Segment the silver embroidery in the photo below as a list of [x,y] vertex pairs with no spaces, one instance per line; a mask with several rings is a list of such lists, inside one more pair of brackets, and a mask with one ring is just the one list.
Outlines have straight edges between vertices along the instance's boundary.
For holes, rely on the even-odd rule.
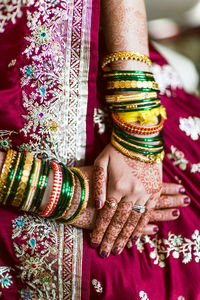
[[198,140],[198,139],[200,135],[200,118],[196,117],[191,117],[191,116],[187,118],[180,118],[179,121],[180,122],[179,125],[180,130],[184,131],[185,132],[187,136],[191,137],[192,140]]
[[8,288],[12,285],[13,281],[12,280],[12,275],[11,277],[10,272],[11,268],[6,266],[0,266],[0,284],[1,288]]
[[149,300],[147,293],[143,291],[140,291],[139,294],[141,300]]
[[180,235],[176,235],[170,232],[168,233],[168,237],[166,240],[165,238],[161,239],[157,236],[155,238],[151,239],[149,236],[145,235],[142,240],[138,240],[136,243],[137,248],[141,254],[144,249],[144,245],[147,244],[154,250],[150,252],[150,257],[154,260],[154,264],[156,264],[162,268],[165,267],[165,261],[171,254],[173,258],[182,260],[182,263],[186,264],[193,260],[198,264],[200,261],[200,237],[199,230],[195,230],[191,237],[191,239],[184,237]]
[[104,111],[99,108],[95,108],[94,110],[94,114],[93,118],[95,126],[96,125],[98,125],[98,133],[100,134],[104,133],[106,129],[105,120],[105,116],[106,116]]
[[103,291],[103,289],[100,282],[98,280],[94,279],[92,279],[92,284],[94,287],[97,293],[102,293]]
[[193,164],[185,158],[185,156],[183,152],[179,150],[174,146],[172,144],[171,149],[171,153],[168,153],[166,154],[169,159],[173,161],[173,164],[178,166],[182,171],[186,170],[187,166],[189,166],[192,174],[193,173],[200,172],[200,163]]

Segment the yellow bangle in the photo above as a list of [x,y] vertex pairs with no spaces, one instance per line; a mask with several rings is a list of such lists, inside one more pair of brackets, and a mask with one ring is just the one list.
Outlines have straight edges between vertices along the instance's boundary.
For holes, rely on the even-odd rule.
[[9,173],[10,173],[13,162],[17,154],[17,152],[11,149],[10,148],[7,152],[6,158],[4,163],[3,166],[1,173],[0,180],[0,204],[2,201],[4,196],[4,192],[6,188],[6,185],[9,177]]
[[102,64],[102,68],[103,70],[105,66],[113,62],[121,60],[134,60],[139,61],[145,63],[149,66],[151,67],[152,65],[152,63],[149,57],[145,55],[141,54],[137,52],[133,52],[121,51],[123,52],[118,52],[112,53],[106,56],[103,60]]
[[164,152],[163,150],[160,154],[154,155],[147,155],[143,156],[142,154],[134,153],[136,152],[127,149],[122,146],[118,143],[117,142],[114,138],[115,137],[111,137],[111,144],[120,152],[126,156],[133,159],[138,160],[145,163],[157,163],[157,164],[161,163],[164,158]]
[[[106,77],[117,76],[115,75],[120,76],[130,76],[130,73],[126,72],[128,73],[123,72],[123,73],[118,72],[117,74],[115,73],[109,72],[111,73],[105,73],[104,72],[103,77],[108,78]],[[142,75],[154,78],[154,74],[148,73],[143,73]],[[138,73],[131,73],[131,76],[138,75]]]
[[148,89],[159,90],[157,82],[153,81],[134,81],[134,80],[129,81],[125,81],[121,80],[123,81],[108,81],[107,84],[107,88],[108,90],[119,89],[130,89],[134,88],[141,89]]
[[126,102],[126,101],[128,102],[136,100],[153,99],[158,97],[157,94],[157,92],[141,92],[139,93],[129,94],[125,94],[117,95],[119,94],[113,95],[106,95],[106,102],[109,103]]
[[23,201],[24,195],[28,181],[31,170],[32,165],[33,161],[33,157],[34,158],[32,154],[28,152],[29,153],[26,153],[25,161],[24,166],[22,171],[22,175],[14,198],[12,204],[12,206],[17,207],[19,207],[22,201]]

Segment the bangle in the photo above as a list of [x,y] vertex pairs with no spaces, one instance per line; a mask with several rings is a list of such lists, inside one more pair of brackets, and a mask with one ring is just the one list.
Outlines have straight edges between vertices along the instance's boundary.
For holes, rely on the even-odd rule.
[[103,60],[102,64],[102,68],[103,70],[105,66],[113,62],[120,60],[129,60],[127,59],[139,61],[145,63],[149,66],[151,67],[152,65],[152,63],[149,57],[145,55],[141,54],[137,52],[133,52],[121,51],[122,52],[118,52],[112,53],[106,56]]
[[158,84],[154,81],[134,81],[132,80],[126,81],[122,80],[124,81],[108,81],[107,84],[107,90],[112,91],[110,90],[121,91],[145,91],[149,92],[154,91],[159,91]]
[[116,142],[112,136],[111,139],[111,143],[118,151],[132,159],[138,160],[145,163],[161,163],[164,158],[164,151],[157,155],[150,155],[144,156],[138,153],[136,153],[125,148]]
[[142,71],[136,71],[132,70],[134,71],[128,70],[113,70],[109,72],[105,72],[103,75],[103,77],[108,78],[108,77],[123,76],[135,76],[139,77],[139,76],[143,77],[145,76],[154,78],[154,74],[152,72]]
[[47,217],[52,213],[56,206],[58,202],[60,195],[62,187],[62,171],[60,165],[56,162],[50,161],[52,169],[53,167],[54,172],[54,176],[53,185],[50,197],[47,205],[44,211],[39,213],[40,216]]
[[29,209],[30,212],[34,212],[36,210],[37,206],[38,196],[42,181],[43,176],[44,174],[44,170],[45,162],[43,159],[41,162],[41,166],[39,172],[40,170],[39,179],[36,183],[36,189],[34,195],[34,197],[32,201],[31,205]]
[[73,224],[80,216],[85,208],[86,208],[89,196],[89,188],[88,181],[83,173],[80,169],[74,168],[70,168],[70,169],[78,178],[80,182],[81,188],[81,197],[79,205],[76,211],[71,217],[66,220],[65,220],[62,219],[57,221],[67,224]]
[[23,199],[28,181],[30,174],[32,166],[33,160],[33,156],[31,153],[27,152],[25,156],[25,160],[24,165],[22,171],[20,171],[20,175],[19,176],[20,179],[16,193],[12,203],[12,206],[16,207],[20,207],[20,205],[23,200]]
[[35,159],[34,169],[32,179],[31,181],[29,190],[27,196],[23,205],[21,208],[21,209],[25,211],[29,211],[32,203],[33,201],[37,186],[39,179],[39,177],[41,169],[41,160],[37,159]]
[[10,148],[7,152],[6,156],[2,169],[0,179],[0,203],[1,203],[4,197],[4,192],[6,188],[9,175],[11,171],[12,165],[14,161],[17,154],[17,152],[11,149]]
[[139,111],[150,110],[154,108],[160,107],[161,105],[160,101],[158,98],[157,101],[146,103],[133,104],[125,105],[119,106],[121,105],[113,105],[109,106],[109,110],[112,112],[135,112]]
[[157,92],[144,92],[142,93],[129,94],[125,94],[117,95],[118,94],[110,95],[106,95],[106,102],[109,103],[126,102],[131,102],[136,100],[153,99],[157,98]]

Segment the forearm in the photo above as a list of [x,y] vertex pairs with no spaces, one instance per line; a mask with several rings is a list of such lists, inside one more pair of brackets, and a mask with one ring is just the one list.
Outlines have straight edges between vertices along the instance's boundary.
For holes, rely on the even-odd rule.
[[[126,51],[135,51],[141,53],[145,55],[149,55],[148,44],[148,37],[147,24],[146,13],[144,4],[144,0],[102,0],[102,21],[104,36],[106,44],[107,49],[109,53],[115,52]],[[111,65],[112,69],[141,70],[145,71],[149,71],[149,67],[143,63],[129,60],[127,61],[121,61],[117,63],[114,63]]]

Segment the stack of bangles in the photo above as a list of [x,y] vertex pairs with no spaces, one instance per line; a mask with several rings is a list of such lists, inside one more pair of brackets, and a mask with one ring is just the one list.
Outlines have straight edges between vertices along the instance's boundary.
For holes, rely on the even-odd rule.
[[[37,213],[41,216],[68,224],[71,224],[77,220],[86,207],[88,201],[89,193],[88,181],[82,172],[76,168],[67,168],[64,164],[53,161],[35,159],[31,153],[22,153],[9,149],[7,152],[5,161],[1,171],[0,182],[0,203],[4,205],[8,205],[24,211]],[[44,210],[42,212],[40,209],[42,201],[47,185],[50,169],[53,169],[53,183],[52,190]],[[75,188],[75,178],[80,184],[81,190],[80,201],[75,211],[70,216],[70,210]],[[64,219],[66,212],[69,217],[67,220]]]
[[[148,163],[159,163],[164,159],[163,142],[163,124],[166,117],[165,109],[161,104],[160,99],[158,96],[159,89],[154,77],[153,73],[145,71],[116,70],[112,70],[107,66],[113,62],[128,59],[136,60],[151,66],[151,62],[148,56],[134,52],[119,52],[115,53],[112,53],[105,57],[102,64],[102,67],[104,71],[104,77],[107,90],[106,100],[108,108],[112,115],[113,123],[113,131],[111,139],[111,142],[114,147],[122,153],[129,157]],[[127,94],[123,93],[119,94],[119,92],[127,92]],[[133,93],[129,94],[131,90]]]

